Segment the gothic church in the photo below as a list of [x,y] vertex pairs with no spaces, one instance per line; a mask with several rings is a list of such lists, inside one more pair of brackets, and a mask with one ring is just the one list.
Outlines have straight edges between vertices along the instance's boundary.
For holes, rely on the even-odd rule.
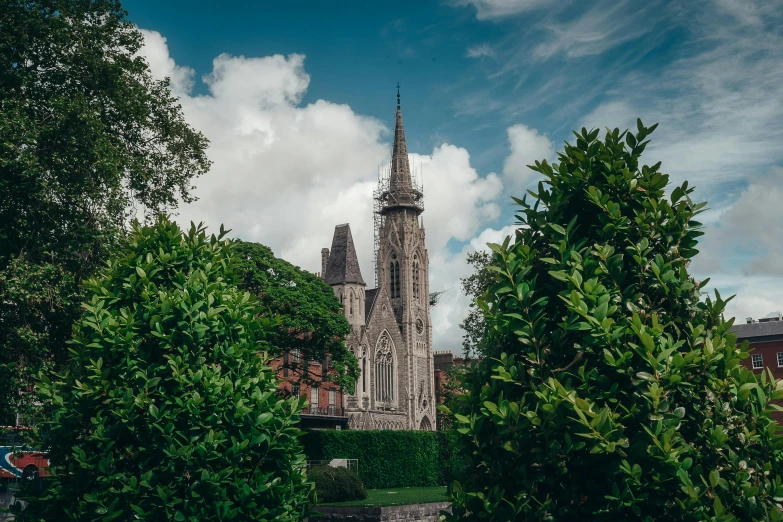
[[398,90],[394,141],[388,177],[382,177],[376,195],[376,264],[377,288],[368,289],[360,270],[349,224],[336,225],[331,249],[322,249],[322,278],[333,288],[353,329],[346,342],[358,359],[361,371],[354,394],[345,396],[349,429],[435,430],[435,406],[431,318],[429,298],[428,255],[425,246],[425,232],[420,219],[423,208],[423,193],[412,178],[405,138]]

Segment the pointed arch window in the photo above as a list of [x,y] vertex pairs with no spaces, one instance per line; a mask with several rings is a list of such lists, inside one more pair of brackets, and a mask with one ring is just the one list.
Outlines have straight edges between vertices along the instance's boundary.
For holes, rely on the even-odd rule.
[[389,289],[390,297],[393,298],[400,297],[400,278],[399,263],[396,254],[392,254],[392,258],[390,262],[390,268],[389,266],[390,274],[390,282]]
[[353,316],[354,293],[351,291],[349,299],[350,301],[350,315]]
[[419,267],[419,263],[418,256],[414,254],[413,267],[413,294],[414,298],[418,299],[420,295],[420,286]]
[[384,333],[379,340],[376,347],[375,360],[375,395],[376,401],[389,403],[394,401],[394,379],[392,345],[388,333]]

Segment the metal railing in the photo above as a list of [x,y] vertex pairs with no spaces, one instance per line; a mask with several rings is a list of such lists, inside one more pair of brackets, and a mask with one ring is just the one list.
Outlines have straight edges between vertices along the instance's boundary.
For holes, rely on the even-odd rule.
[[345,416],[343,409],[344,408],[333,405],[321,407],[313,407],[309,406],[305,408],[301,413],[307,415],[339,416]]

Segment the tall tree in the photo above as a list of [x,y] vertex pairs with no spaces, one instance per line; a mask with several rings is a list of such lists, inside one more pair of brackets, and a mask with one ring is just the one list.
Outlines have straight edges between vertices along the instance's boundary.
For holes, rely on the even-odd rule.
[[576,144],[566,144],[558,163],[537,162],[533,168],[544,176],[532,201],[516,199],[523,228],[493,248],[491,288],[476,302],[485,314],[484,358],[465,377],[466,393],[449,405],[468,467],[453,489],[453,520],[503,521],[548,520],[722,522],[783,520],[780,501],[783,496],[783,438],[771,416],[773,400],[783,398],[783,383],[769,375],[756,376],[740,362],[749,356],[746,343],[739,346],[722,314],[727,302],[720,297],[701,299],[706,281],[696,281],[686,270],[697,251],[700,223],[695,219],[706,204],[693,202],[687,182],[668,191],[669,176],[660,171],[661,163],[641,165],[640,158],[656,125],[648,128],[637,120],[637,133],[609,130],[601,141],[598,130],[576,133]]
[[7,0],[0,3],[0,225],[0,380],[0,424],[12,422],[14,414],[24,406],[19,391],[29,386],[30,379],[42,366],[63,361],[73,320],[78,316],[79,285],[117,244],[123,230],[138,206],[148,216],[177,206],[178,201],[192,201],[192,180],[210,167],[204,151],[208,141],[185,122],[180,106],[170,92],[168,80],[154,81],[145,60],[139,56],[143,36],[130,21],[118,0]]
[[38,390],[52,411],[37,429],[43,436],[52,468],[43,493],[32,487],[27,499],[32,503],[20,513],[23,521],[100,520],[193,521],[199,520],[293,522],[304,518],[312,485],[306,482],[302,449],[295,426],[305,398],[284,400],[277,395],[278,382],[260,346],[274,321],[262,313],[254,296],[236,287],[231,278],[232,253],[222,228],[219,236],[207,236],[203,227],[192,226],[186,233],[162,216],[153,226],[135,226],[125,246],[115,254],[104,269],[87,283],[90,297],[75,328],[68,368],[39,382]]
[[473,267],[474,273],[467,277],[461,279],[461,286],[464,293],[471,298],[468,315],[459,325],[463,332],[463,350],[465,357],[480,357],[482,350],[481,344],[484,337],[485,322],[483,313],[476,303],[476,299],[483,295],[491,285],[493,281],[492,272],[487,268],[491,262],[491,254],[482,250],[467,254],[467,263]]
[[[309,361],[327,362],[334,371],[327,371],[326,378],[352,393],[359,374],[358,360],[343,342],[350,331],[350,325],[340,310],[341,306],[331,287],[315,275],[276,257],[268,247],[257,243],[237,241],[233,247],[236,260],[236,274],[240,287],[256,296],[269,313],[278,317],[281,321],[266,337],[273,355],[278,357],[287,354],[288,381],[315,384],[323,378],[322,371],[315,375],[309,372]],[[299,358],[289,357],[294,350],[298,351]]]

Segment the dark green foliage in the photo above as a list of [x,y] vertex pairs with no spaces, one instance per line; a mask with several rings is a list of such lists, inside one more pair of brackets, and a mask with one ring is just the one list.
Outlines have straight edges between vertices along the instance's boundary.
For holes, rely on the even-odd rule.
[[694,218],[706,204],[692,202],[687,182],[666,194],[669,177],[659,171],[661,165],[641,166],[638,160],[653,129],[638,122],[638,133],[608,131],[604,141],[597,140],[599,130],[577,133],[576,145],[567,144],[557,164],[538,163],[532,168],[545,176],[532,203],[519,199],[521,228],[501,245],[492,245],[494,284],[477,304],[485,312],[485,357],[466,379],[467,393],[449,405],[468,461],[467,472],[453,487],[454,513],[450,520],[733,521],[782,520],[781,439],[770,416],[771,400],[783,398],[783,384],[764,374],[757,378],[739,362],[748,356],[747,345],[738,346],[722,316],[726,303],[720,296],[702,301],[700,291],[706,283],[691,278],[686,269],[695,253],[700,224]]
[[493,273],[487,267],[491,262],[491,254],[485,251],[477,251],[468,254],[466,262],[474,268],[474,273],[467,277],[461,279],[461,286],[463,291],[472,301],[469,306],[468,316],[460,324],[460,328],[464,331],[463,338],[463,350],[465,357],[482,357],[482,342],[484,338],[485,321],[483,311],[476,305],[475,299],[483,295],[493,282]]
[[[469,367],[464,365],[453,364],[444,372],[439,394],[443,404],[448,404],[457,398],[458,395],[464,393],[464,386],[463,382],[468,371]],[[452,428],[452,417],[448,414],[440,410],[436,411],[437,421],[437,430],[446,432]]]
[[418,431],[394,431],[390,430],[376,431],[348,431],[314,430],[306,433],[301,439],[308,459],[315,460],[329,460],[339,458],[358,459],[358,475],[368,489],[403,487],[435,486],[446,484],[450,479],[453,467],[460,465],[452,450],[455,441],[441,433]]
[[266,521],[298,520],[305,510],[312,485],[306,482],[296,423],[304,401],[277,397],[278,382],[259,347],[272,326],[269,320],[258,316],[258,301],[232,284],[229,241],[205,235],[204,228],[193,226],[187,234],[162,217],[152,227],[135,226],[126,247],[114,256],[98,277],[88,281],[87,290],[92,297],[76,326],[67,370],[39,382],[40,395],[53,406],[43,427],[42,447],[48,448],[54,474],[47,490],[32,500],[23,514],[25,520],[99,520],[194,521],[207,520]]
[[328,466],[316,466],[308,469],[308,479],[315,484],[316,502],[339,502],[357,500],[362,500],[368,497],[364,486],[358,476],[352,471],[346,468],[339,467],[335,468]]
[[[340,304],[330,286],[316,276],[274,256],[272,250],[261,244],[246,242],[237,242],[233,245],[239,286],[257,297],[269,313],[280,317],[280,323],[268,333],[267,340],[271,346],[300,351],[302,361],[324,361],[328,355],[330,364],[335,371],[328,374],[328,380],[344,387],[348,393],[352,393],[359,374],[358,362],[352,352],[345,346],[344,339],[351,330],[348,321],[340,311]],[[306,373],[304,365],[290,360],[288,367],[290,372],[286,380],[314,384],[321,381],[321,372],[316,375]],[[276,347],[273,356],[281,355]]]
[[5,0],[0,3],[0,243],[0,369],[0,376],[13,376],[0,387],[0,424],[30,403],[17,392],[30,385],[30,376],[67,356],[65,341],[70,337],[72,323],[79,315],[78,284],[98,267],[115,246],[136,206],[150,215],[176,207],[179,200],[191,201],[192,179],[207,171],[206,139],[189,127],[166,81],[154,81],[143,58],[137,56],[143,36],[126,17],[118,0]]

